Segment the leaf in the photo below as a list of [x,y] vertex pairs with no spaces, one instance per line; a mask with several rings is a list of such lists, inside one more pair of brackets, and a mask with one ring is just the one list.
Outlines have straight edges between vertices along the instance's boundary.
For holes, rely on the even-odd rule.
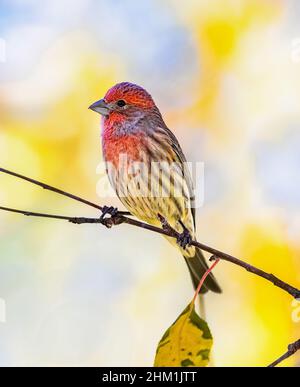
[[180,315],[177,319],[165,333],[159,343],[157,348],[154,366],[159,367],[168,367],[172,366],[177,367],[184,367],[191,366],[204,367],[208,365],[213,339],[207,323],[199,317],[195,310],[194,302],[191,302]]

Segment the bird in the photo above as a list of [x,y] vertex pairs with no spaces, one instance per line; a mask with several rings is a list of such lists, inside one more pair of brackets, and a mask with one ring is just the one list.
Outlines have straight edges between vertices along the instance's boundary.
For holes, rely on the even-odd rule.
[[[186,167],[186,159],[177,138],[165,123],[162,114],[149,93],[142,87],[136,84],[128,82],[121,82],[110,88],[102,99],[96,101],[88,107],[102,116],[101,123],[102,151],[109,180],[120,200],[130,213],[139,219],[152,225],[160,226],[162,217],[181,235],[176,242],[175,238],[167,237],[169,241],[178,248],[183,256],[188,267],[194,288],[196,289],[202,277],[209,267],[201,250],[188,243],[196,238],[196,230],[193,182],[189,171]],[[207,277],[200,291],[203,294],[209,291],[221,294],[222,290],[214,276],[211,272]]]

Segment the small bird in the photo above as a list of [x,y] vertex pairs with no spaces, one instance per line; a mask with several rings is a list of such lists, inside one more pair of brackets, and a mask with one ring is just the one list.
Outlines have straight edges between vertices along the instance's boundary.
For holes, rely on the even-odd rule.
[[[92,104],[89,108],[102,115],[102,148],[109,179],[119,198],[131,214],[143,221],[156,226],[161,226],[159,216],[163,216],[174,229],[180,233],[180,237],[177,242],[174,238],[166,238],[179,248],[187,264],[195,289],[199,283],[208,266],[201,251],[188,243],[191,239],[195,239],[196,232],[193,184],[190,174],[186,166],[186,159],[176,137],[166,125],[159,110],[151,96],[145,89],[135,84],[127,82],[117,84],[108,90],[104,98]],[[210,290],[220,294],[221,289],[211,272],[201,288],[201,293],[205,293]]]

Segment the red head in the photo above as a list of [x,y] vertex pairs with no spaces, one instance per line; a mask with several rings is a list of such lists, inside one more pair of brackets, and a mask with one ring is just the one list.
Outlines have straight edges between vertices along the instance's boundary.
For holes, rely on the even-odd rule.
[[148,111],[155,108],[155,104],[150,94],[144,89],[138,85],[127,82],[124,82],[117,84],[110,89],[109,89],[104,98],[94,103],[90,108],[106,117],[115,118],[119,117],[119,121],[122,118],[128,118],[138,112]]
[[143,109],[147,109],[151,108],[155,106],[154,102],[150,94],[144,89],[138,85],[127,82],[123,82],[118,84],[117,84],[110,89],[106,94],[104,100],[108,103],[116,104],[119,108],[119,104],[122,100],[123,109],[126,105],[129,107],[134,107]]

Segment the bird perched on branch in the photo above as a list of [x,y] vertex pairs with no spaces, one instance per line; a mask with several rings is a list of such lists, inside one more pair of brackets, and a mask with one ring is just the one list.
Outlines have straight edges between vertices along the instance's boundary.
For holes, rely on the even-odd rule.
[[[164,218],[180,235],[177,241],[173,238],[167,238],[180,249],[189,269],[194,287],[198,284],[208,267],[204,257],[201,251],[188,243],[191,239],[195,239],[196,230],[193,186],[191,177],[186,165],[186,160],[178,141],[174,135],[167,127],[157,106],[148,92],[140,86],[127,82],[123,82],[116,85],[106,92],[105,97],[91,105],[90,109],[102,115],[102,140],[103,154],[109,179],[118,196],[130,213],[140,219],[153,225],[160,225],[159,216]],[[219,293],[222,291],[211,272],[205,281],[201,291],[205,293],[209,290]]]

